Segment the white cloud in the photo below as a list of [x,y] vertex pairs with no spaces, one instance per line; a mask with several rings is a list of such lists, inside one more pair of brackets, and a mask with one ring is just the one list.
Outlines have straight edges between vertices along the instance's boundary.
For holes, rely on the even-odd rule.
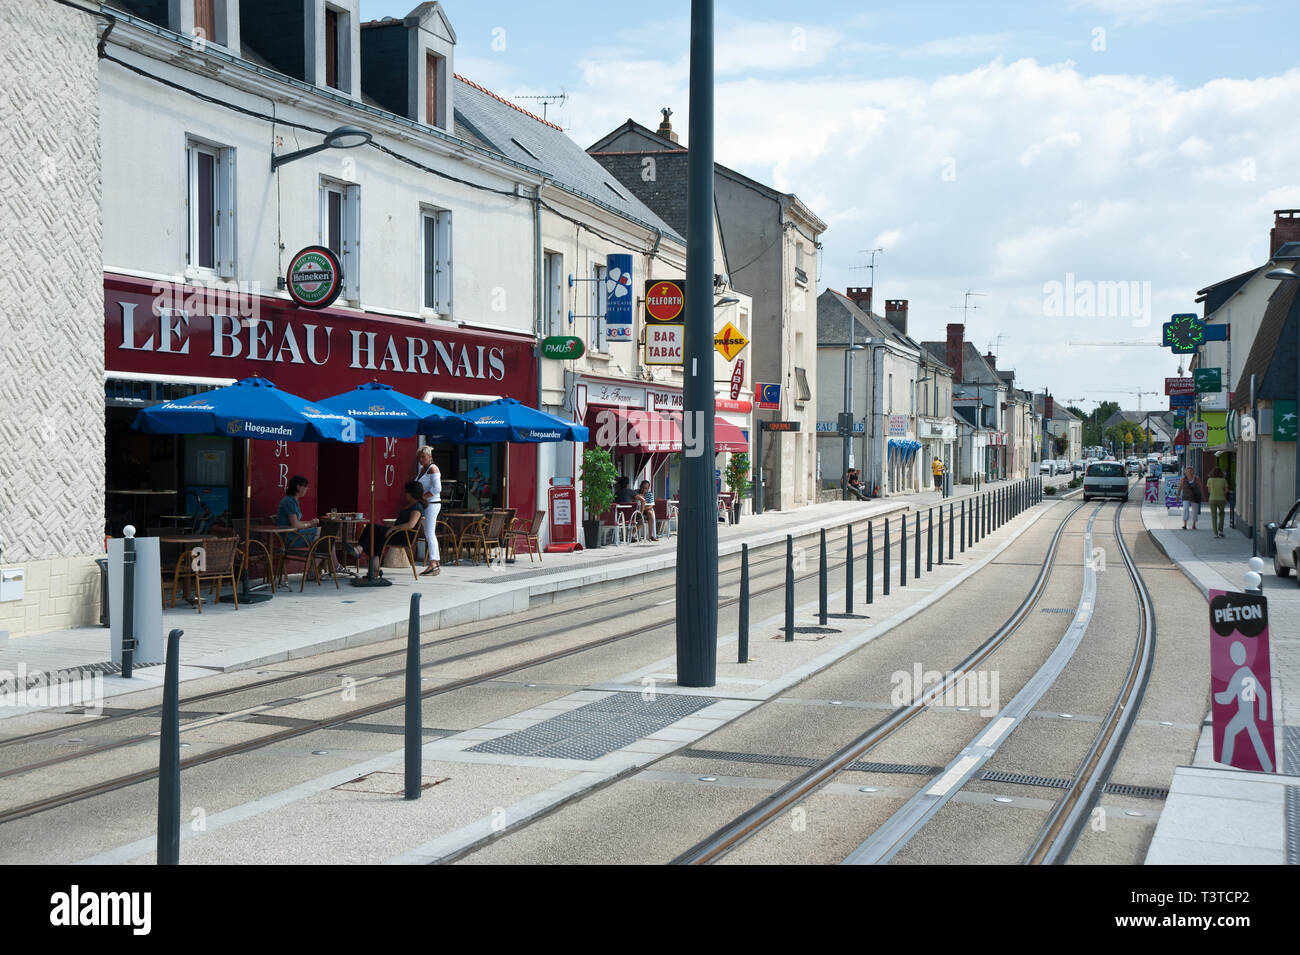
[[900,51],[900,56],[911,57],[954,57],[983,56],[1000,52],[1009,40],[1011,35],[1004,33],[996,34],[971,34],[937,39]]

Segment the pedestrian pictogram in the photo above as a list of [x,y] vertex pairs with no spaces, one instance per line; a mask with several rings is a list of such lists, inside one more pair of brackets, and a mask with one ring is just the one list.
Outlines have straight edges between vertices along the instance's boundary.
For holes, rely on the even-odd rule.
[[1211,655],[1211,687],[1213,714],[1214,757],[1216,761],[1242,769],[1273,773],[1276,765],[1272,711],[1272,693],[1268,627],[1267,600],[1261,595],[1210,590]]

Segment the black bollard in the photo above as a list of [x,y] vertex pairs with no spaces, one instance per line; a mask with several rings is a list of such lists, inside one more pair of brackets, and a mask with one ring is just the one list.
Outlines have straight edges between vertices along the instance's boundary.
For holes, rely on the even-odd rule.
[[889,519],[885,517],[884,538],[882,547],[883,559],[883,572],[882,576],[883,586],[883,595],[887,597],[890,593],[890,540]]
[[785,641],[791,643],[794,639],[794,581],[793,558],[793,537],[787,534],[786,563],[785,616]]
[[422,708],[420,668],[421,657],[420,642],[420,593],[412,593],[410,600],[405,686],[405,800],[415,800],[420,798],[422,785]]
[[164,680],[164,695],[161,715],[156,860],[157,865],[179,865],[180,816],[179,664],[179,641],[184,631],[173,628],[168,634]]
[[852,525],[847,526],[847,554],[846,559],[845,614],[853,614],[854,565]]
[[928,513],[927,528],[927,543],[926,566],[927,572],[932,572],[933,564],[933,549],[934,539],[933,535],[934,527],[934,520],[933,509],[931,508]]
[[899,580],[900,586],[907,586],[907,525],[906,512],[902,516],[902,522],[900,544],[900,578]]
[[964,498],[960,506],[960,548],[959,552],[964,554],[966,543],[967,524],[966,503]]
[[937,549],[938,555],[938,563],[942,566],[944,562],[944,514],[942,504],[939,509],[938,547]]
[[874,599],[874,535],[872,522],[868,521],[866,575],[866,601],[868,605],[872,604]]
[[824,526],[820,531],[819,558],[819,625],[826,626],[828,617],[828,579],[826,533]]
[[921,575],[921,525],[919,511],[916,517],[914,539],[914,549],[913,572],[914,579],[919,579]]
[[749,582],[748,545],[742,542],[739,608],[738,641],[738,663],[744,664],[748,662],[749,646]]

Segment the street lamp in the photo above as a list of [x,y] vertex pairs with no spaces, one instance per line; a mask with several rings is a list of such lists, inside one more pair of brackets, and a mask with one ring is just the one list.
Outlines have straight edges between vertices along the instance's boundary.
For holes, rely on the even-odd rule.
[[[851,463],[851,445],[853,429],[853,387],[854,383],[853,360],[853,353],[866,349],[867,345],[851,343],[845,350],[845,418],[843,422],[843,457],[842,468],[843,500],[849,500],[849,484],[847,476]],[[850,315],[850,343],[853,339],[853,326],[856,320]]]
[[373,139],[372,134],[356,127],[348,126],[340,126],[326,134],[322,144],[278,156],[274,155],[270,158],[272,172],[279,166],[327,149],[351,149],[367,144]]
[[[1266,273],[1265,278],[1280,281],[1295,281],[1300,279],[1300,275],[1290,268],[1280,267]],[[1300,499],[1300,439],[1296,440],[1296,498]],[[1297,409],[1300,409],[1300,368],[1297,368]],[[1257,434],[1255,458],[1257,463],[1258,457],[1258,436]],[[1258,507],[1258,500],[1255,505]]]

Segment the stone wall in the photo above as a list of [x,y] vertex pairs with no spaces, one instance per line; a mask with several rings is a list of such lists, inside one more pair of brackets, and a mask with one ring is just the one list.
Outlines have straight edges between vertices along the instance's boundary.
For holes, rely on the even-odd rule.
[[97,43],[102,20],[51,0],[9,4],[0,18],[0,61],[6,66],[6,80],[0,87],[0,153],[7,158],[0,180],[0,260],[0,446],[0,568],[25,570],[26,592],[23,600],[0,602],[0,632],[15,636],[66,628],[98,620],[98,579],[93,557],[103,552],[104,479],[103,314],[101,195]]

